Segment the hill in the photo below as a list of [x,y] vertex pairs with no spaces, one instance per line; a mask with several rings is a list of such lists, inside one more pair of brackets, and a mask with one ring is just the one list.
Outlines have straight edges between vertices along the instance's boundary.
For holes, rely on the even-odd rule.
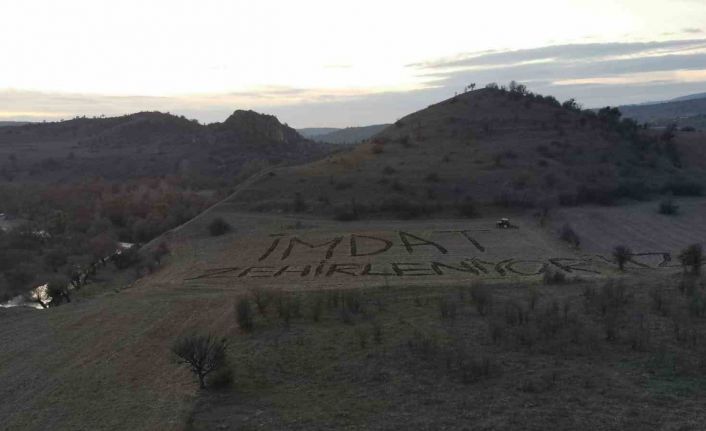
[[[663,191],[672,183],[688,179],[704,184],[703,159],[698,142],[691,139],[664,137],[655,132],[641,130],[633,121],[621,120],[619,112],[607,109],[597,113],[564,106],[549,98],[489,88],[466,93],[405,117],[376,135],[374,139],[349,150],[306,165],[279,170],[261,179],[235,201],[242,209],[300,211],[323,214],[338,214],[343,217],[390,212],[412,216],[441,211],[471,211],[467,204],[492,205],[521,207],[607,203],[626,197],[642,198],[651,193]],[[680,157],[687,153],[694,157]]]
[[205,126],[182,117],[156,112],[146,112],[111,118],[82,118],[52,123],[38,123],[4,129],[0,134],[0,170],[15,181],[52,182],[64,182],[92,176],[115,180],[121,180],[143,176],[180,175],[198,177],[235,179],[249,163],[273,164],[302,162],[323,155],[328,151],[324,145],[306,140],[293,129],[279,123],[276,118],[248,111],[236,111],[222,123],[216,123]]
[[[678,215],[658,214],[656,201],[604,206],[582,204],[660,189],[676,179],[697,181],[706,170],[700,133],[665,136],[621,120],[613,109],[590,114],[539,96],[490,88],[464,94],[405,117],[365,143],[309,164],[265,170],[236,186],[230,197],[144,245],[140,251],[98,266],[89,283],[64,294],[72,300],[42,311],[0,308],[0,416],[6,429],[77,429],[192,430],[229,429],[461,429],[526,430],[698,429],[704,418],[703,340],[706,333],[703,280],[679,262],[682,250],[706,236],[705,199],[678,197]],[[185,136],[207,135],[227,142],[253,139],[246,148],[288,144],[300,138],[270,117],[240,111],[222,124],[201,126],[170,117],[148,116],[151,121],[175,122]],[[134,192],[121,200],[121,187],[98,188],[100,213],[86,216],[89,233],[146,212],[148,221],[175,210],[149,198],[164,185],[127,184]],[[207,376],[205,390],[170,350],[177,339],[194,334],[210,334],[215,343],[225,343],[225,367]],[[96,138],[143,127],[140,117],[76,134]],[[15,260],[25,260],[34,236],[27,233],[0,237],[18,248]],[[535,208],[547,199],[566,206],[537,217]],[[86,246],[74,229],[60,240],[63,245]],[[622,269],[612,254],[618,244],[628,247]],[[63,219],[79,219],[67,210],[65,215],[50,213],[55,232]],[[510,215],[513,229],[496,229],[496,218]],[[700,184],[682,182],[668,191],[691,191]],[[389,215],[430,215],[416,220],[400,220]],[[63,193],[59,201],[82,202],[73,193]],[[153,124],[155,137],[171,135]],[[102,152],[105,141],[90,141]],[[343,205],[348,214],[335,213]]]
[[0,127],[18,126],[26,124],[29,124],[29,122],[13,121],[0,121]]
[[340,130],[340,128],[301,128],[296,130],[303,136],[310,139],[315,137]]
[[673,123],[681,127],[692,127],[696,129],[703,130],[706,123],[703,118],[706,118],[706,94],[702,93],[677,98],[669,101],[657,103],[634,105],[619,106],[620,111],[627,117],[632,118],[641,123],[649,123],[654,126],[663,127]]
[[324,142],[334,144],[356,144],[369,139],[389,126],[389,124],[382,124],[378,125],[374,125],[358,127],[350,127],[316,135],[311,138],[318,142]]

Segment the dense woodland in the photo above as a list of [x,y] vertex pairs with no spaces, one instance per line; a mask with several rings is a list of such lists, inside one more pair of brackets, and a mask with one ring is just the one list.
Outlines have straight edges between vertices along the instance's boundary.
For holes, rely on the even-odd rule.
[[135,179],[120,183],[92,180],[71,184],[47,184],[35,185],[3,184],[0,188],[0,200],[4,210],[17,224],[16,228],[0,232],[0,300],[6,300],[15,295],[22,293],[39,282],[43,283],[50,279],[62,279],[67,282],[76,271],[85,270],[92,263],[113,254],[118,247],[118,242],[139,244],[151,240],[167,230],[187,221],[222,197],[222,193],[188,189],[177,177]]

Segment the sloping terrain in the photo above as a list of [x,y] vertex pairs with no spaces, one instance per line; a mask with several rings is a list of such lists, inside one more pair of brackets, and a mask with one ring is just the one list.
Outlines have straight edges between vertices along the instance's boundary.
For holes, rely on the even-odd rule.
[[72,181],[92,176],[115,180],[145,176],[176,175],[231,179],[238,176],[249,163],[269,164],[302,162],[324,155],[328,151],[324,145],[306,140],[293,129],[281,124],[275,117],[247,111],[237,111],[223,122],[205,126],[185,118],[157,112],[146,112],[111,118],[81,118],[55,123],[38,123],[4,129],[0,134],[0,169],[5,179],[19,182]]
[[389,124],[381,124],[379,125],[374,125],[358,127],[349,127],[342,129],[333,130],[326,133],[316,134],[310,138],[316,141],[337,144],[356,144],[372,137],[389,126]]
[[627,117],[632,118],[641,123],[649,123],[656,126],[665,126],[674,123],[681,127],[692,127],[703,130],[705,124],[704,117],[706,114],[706,97],[703,93],[663,102],[648,104],[619,106],[620,111]]
[[[700,167],[704,159],[702,134],[681,150],[681,136],[664,138],[651,132],[640,130],[634,122],[620,120],[619,112],[607,110],[597,114],[561,106],[553,99],[489,88],[466,93],[405,117],[379,134],[373,139],[352,149],[306,165],[279,170],[262,179],[236,201],[244,208],[262,210],[293,210],[332,214],[345,207],[347,212],[358,214],[394,211],[427,213],[462,206],[468,200],[482,205],[493,204],[509,206],[552,206],[556,204],[606,203],[624,197],[638,197],[649,192],[660,191],[670,182],[685,178],[703,184],[704,174]],[[690,146],[697,146],[689,158],[679,156]]]
[[[336,429],[635,430],[700,430],[706,405],[702,347],[706,331],[703,281],[684,277],[677,256],[686,245],[705,242],[704,198],[675,198],[680,213],[668,217],[657,212],[657,201],[609,207],[577,205],[543,213],[525,206],[571,198],[573,204],[625,182],[642,181],[657,188],[674,179],[700,180],[705,165],[699,139],[666,141],[654,136],[627,135],[613,120],[558,106],[551,100],[489,89],[468,93],[404,118],[366,143],[309,165],[267,169],[236,187],[231,197],[148,243],[141,251],[146,256],[162,242],[171,253],[148,270],[137,266],[121,271],[116,278],[82,288],[71,303],[45,310],[0,309],[0,429],[123,429],[146,430],[257,429],[287,430]],[[226,340],[232,375],[209,380],[209,388],[201,391],[189,371],[177,363],[169,348],[178,336],[204,332]],[[258,136],[275,145],[290,145],[298,135],[266,118],[243,112],[221,125],[208,126],[209,136],[224,136],[224,142]],[[425,218],[401,221],[395,212],[411,203],[430,209]],[[251,303],[253,329],[240,325],[236,308],[246,297]],[[611,253],[615,245],[627,245],[634,251],[621,272]],[[559,231],[568,223],[581,238],[579,248],[561,240]],[[340,205],[361,213],[344,223],[330,217]],[[232,229],[220,235],[209,234],[211,223],[219,219]],[[179,121],[184,137],[203,129]],[[106,131],[87,133],[96,149],[107,143],[94,138]],[[670,141],[679,147],[679,161],[667,154]],[[496,228],[499,217],[510,217],[512,228]],[[268,131],[251,126],[262,121]],[[465,210],[461,219],[450,211]]]
[[[658,429],[657,423],[697,421],[704,401],[698,397],[662,400],[659,390],[645,388],[640,359],[623,344],[606,344],[596,333],[564,354],[491,344],[483,318],[463,298],[455,324],[439,322],[437,301],[466,296],[468,287],[482,283],[494,289],[497,300],[525,303],[529,285],[541,295],[540,305],[547,308],[553,299],[571,302],[571,310],[582,311],[580,291],[611,276],[637,280],[644,296],[646,283],[669,279],[682,271],[672,262],[662,265],[664,259],[637,256],[621,275],[606,248],[595,249],[591,238],[607,221],[588,210],[579,223],[577,214],[561,214],[561,221],[569,220],[588,241],[577,250],[559,240],[552,227],[542,228],[534,217],[513,217],[517,229],[496,229],[494,218],[412,221],[361,221],[344,224],[324,219],[240,213],[234,204],[221,203],[202,216],[162,237],[172,251],[166,263],[150,275],[92,300],[77,298],[70,304],[44,311],[0,310],[0,385],[2,429],[238,429],[249,426],[271,429],[315,429],[346,427],[353,429],[436,428],[441,421],[450,429],[462,429],[469,420],[494,429],[543,429],[551,416],[561,429],[608,429],[615,418],[638,429]],[[229,338],[229,353],[235,372],[234,389],[199,391],[188,372],[173,361],[168,350],[175,337],[195,330]],[[285,325],[278,320],[274,301],[266,317],[258,317],[254,334],[242,333],[235,322],[234,303],[260,289],[291,292],[303,301],[303,310]],[[459,338],[470,342],[468,348],[493,360],[493,371],[485,377],[458,380],[455,364],[445,373],[442,360],[410,349],[408,343],[443,343]],[[661,231],[664,244],[649,230],[630,228],[617,235],[620,224],[607,234],[642,251],[672,252],[695,240],[678,227],[694,222],[693,232],[702,236],[705,222],[691,211],[701,210],[703,200],[684,204],[685,223],[674,219],[674,235]],[[311,323],[310,310],[317,293],[363,291],[365,312],[347,318],[327,304],[319,323]],[[360,331],[368,331],[372,321],[383,325],[382,341],[359,346]],[[546,267],[578,281],[568,285],[541,286]],[[219,216],[233,226],[235,232],[213,238],[206,227]],[[657,213],[636,220],[655,229],[664,228]],[[639,411],[649,419],[639,420],[627,410]],[[417,337],[435,337],[430,341],[419,341]],[[567,403],[568,396],[581,398]]]

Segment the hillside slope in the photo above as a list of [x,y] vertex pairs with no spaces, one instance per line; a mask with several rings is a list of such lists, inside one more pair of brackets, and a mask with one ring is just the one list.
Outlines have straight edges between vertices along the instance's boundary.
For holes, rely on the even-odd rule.
[[4,128],[0,133],[0,170],[7,179],[15,181],[71,181],[93,176],[119,180],[143,176],[178,175],[232,179],[251,161],[265,164],[298,163],[322,156],[328,151],[325,145],[306,140],[293,129],[280,123],[275,117],[248,111],[236,111],[223,122],[205,126],[182,117],[156,112],[144,112],[113,118],[81,118],[55,123],[40,123]]
[[659,103],[640,105],[634,105],[620,106],[619,109],[627,117],[632,118],[641,123],[648,123],[658,126],[664,126],[673,123],[675,123],[681,127],[686,127],[690,126],[699,129],[703,129],[706,124],[704,117],[706,117],[706,97],[702,94],[698,94]]
[[323,142],[335,144],[354,144],[369,139],[389,126],[389,124],[380,124],[378,125],[374,125],[358,127],[349,127],[314,136],[312,139],[318,142]]
[[280,170],[262,179],[234,201],[243,208],[261,210],[292,210],[319,213],[335,213],[343,206],[356,213],[373,213],[411,209],[426,212],[462,205],[468,200],[485,205],[494,204],[525,207],[556,204],[606,203],[622,197],[636,197],[648,191],[661,191],[667,183],[684,178],[700,182],[704,181],[703,156],[696,151],[689,152],[693,157],[686,158],[679,156],[703,140],[693,139],[682,145],[680,135],[668,141],[655,133],[641,130],[631,121],[620,121],[619,114],[611,110],[595,113],[562,107],[553,99],[513,93],[492,88],[474,91],[442,102],[403,118],[377,135],[372,141],[361,144],[352,149],[309,164]]

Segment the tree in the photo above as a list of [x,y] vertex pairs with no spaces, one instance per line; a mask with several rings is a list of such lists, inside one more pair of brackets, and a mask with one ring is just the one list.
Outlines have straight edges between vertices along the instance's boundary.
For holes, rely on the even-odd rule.
[[572,98],[568,100],[564,102],[563,102],[562,106],[563,108],[578,112],[579,111],[581,110],[581,105],[576,102],[575,99]]
[[560,235],[561,239],[571,244],[576,248],[579,248],[580,244],[580,238],[570,225],[565,224],[562,228]]
[[217,217],[209,224],[208,229],[211,236],[219,236],[225,234],[231,230],[231,226],[221,217]]
[[168,246],[165,242],[160,242],[157,247],[153,250],[151,254],[154,261],[159,265],[161,262],[162,258],[170,253],[170,250]]
[[703,260],[703,247],[699,244],[692,244],[680,253],[679,258],[685,270],[690,267],[691,269],[691,273],[695,275],[699,275]]
[[64,302],[70,303],[71,300],[69,292],[67,280],[57,278],[57,279],[52,280],[47,284],[46,295],[52,299],[49,305],[53,307],[61,305]]
[[253,326],[253,314],[250,302],[247,298],[240,298],[236,305],[236,315],[239,326],[243,331],[248,331],[252,330]]
[[632,254],[631,249],[626,246],[619,245],[614,248],[613,252],[613,256],[619,267],[620,271],[624,271],[625,264],[629,261]]
[[92,238],[89,242],[89,250],[94,258],[104,264],[105,264],[106,260],[115,254],[118,249],[118,244],[108,233],[101,233]]
[[138,251],[138,247],[132,245],[132,247],[125,249],[118,253],[113,256],[113,263],[115,264],[116,268],[121,270],[128,268],[141,262],[142,258]]
[[184,364],[198,377],[200,388],[205,388],[205,377],[212,372],[222,368],[226,363],[226,346],[225,339],[217,340],[210,335],[188,335],[179,337],[172,346],[171,351],[178,359],[179,363]]
[[45,264],[52,269],[53,272],[58,272],[58,269],[67,263],[67,251],[63,249],[59,248],[55,248],[50,250],[45,254],[44,259]]

